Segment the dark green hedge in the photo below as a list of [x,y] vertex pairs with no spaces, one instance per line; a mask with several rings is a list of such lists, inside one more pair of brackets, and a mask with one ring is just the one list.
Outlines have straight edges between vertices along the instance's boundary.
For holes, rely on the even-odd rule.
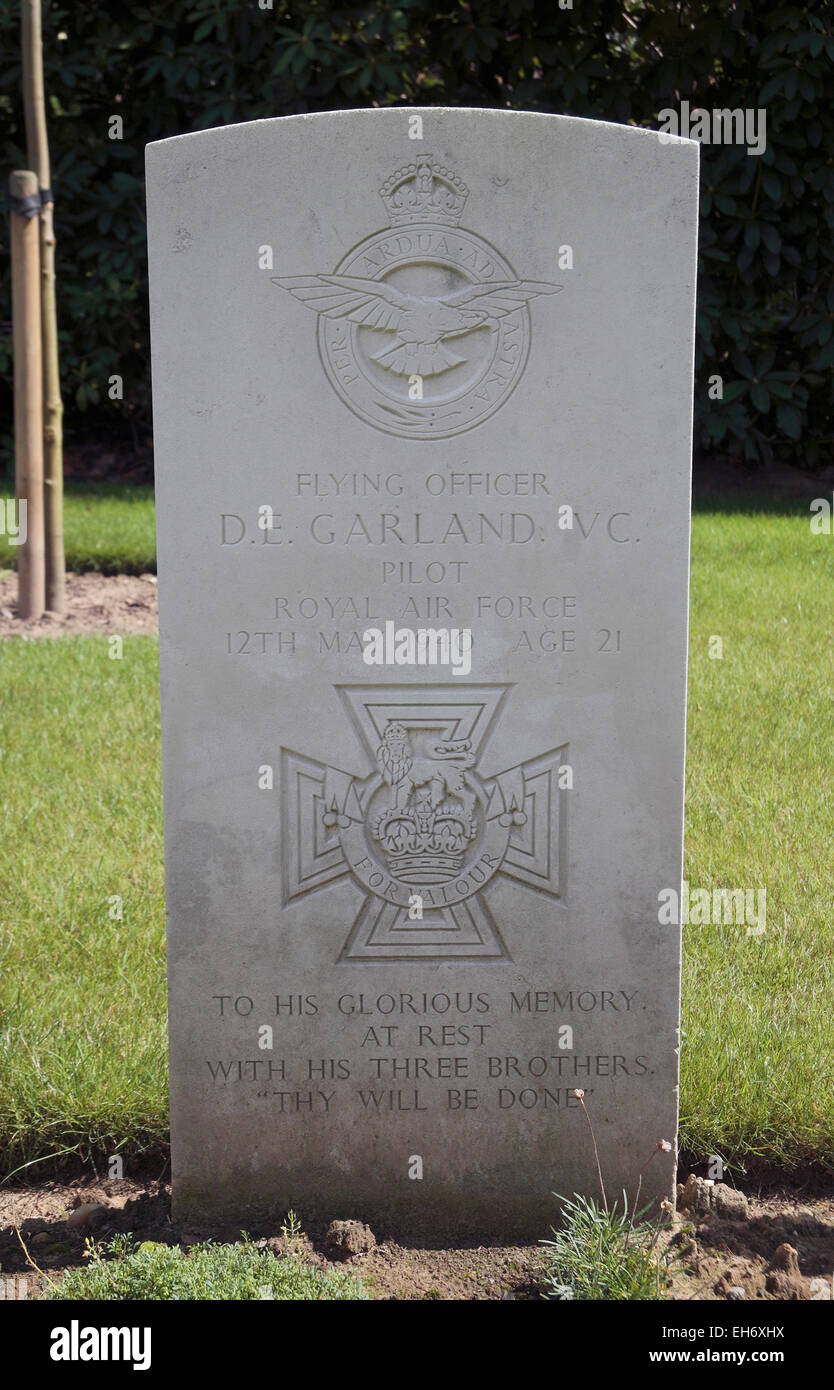
[[[44,26],[59,254],[62,361],[69,425],[99,427],[106,420],[145,436],[150,420],[142,150],[147,141],[208,126],[274,115],[374,104],[439,104],[504,106],[657,126],[661,109],[678,106],[766,109],[768,146],[759,158],[737,145],[703,146],[696,410],[699,446],[818,468],[829,461],[834,428],[834,275],[834,0],[799,7],[717,0],[675,4],[581,0],[562,10],[558,0],[423,0],[338,6],[310,0],[301,4],[200,0],[137,5],[75,0],[45,5]],[[3,152],[7,169],[23,165],[17,3],[0,0],[0,115],[8,131]],[[3,257],[1,366],[9,367],[8,265]],[[106,380],[116,372],[125,378],[125,402],[109,401]],[[708,399],[707,380],[715,373],[724,378],[724,400]],[[109,117],[124,117],[124,140],[108,139]]]

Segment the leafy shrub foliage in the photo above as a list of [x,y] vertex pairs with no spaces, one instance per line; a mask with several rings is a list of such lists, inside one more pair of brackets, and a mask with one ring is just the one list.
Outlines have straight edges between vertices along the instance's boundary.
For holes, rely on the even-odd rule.
[[[831,367],[834,362],[834,115],[828,95],[834,64],[834,0],[791,6],[740,0],[687,0],[659,5],[640,0],[576,0],[571,10],[554,0],[398,0],[337,4],[321,0],[194,0],[103,6],[97,0],[45,3],[44,29],[55,187],[63,374],[70,423],[108,421],[144,429],[150,421],[142,147],[148,141],[209,126],[276,115],[378,104],[497,106],[577,115],[657,127],[661,109],[681,107],[765,109],[768,147],[756,157],[742,145],[703,145],[700,274],[695,403],[699,444],[767,462],[774,456],[815,469],[829,460],[834,427]],[[3,145],[7,168],[24,166],[16,0],[0,0],[0,113],[10,134]],[[8,266],[4,267],[0,368],[9,366]],[[113,373],[124,377],[125,401],[109,401],[106,382]],[[709,400],[708,380],[723,377],[724,400]],[[107,138],[112,115],[124,119],[124,139]]]
[[369,1298],[359,1281],[344,1271],[322,1272],[293,1255],[277,1258],[245,1239],[240,1245],[205,1242],[183,1252],[180,1248],[146,1241],[136,1247],[130,1237],[116,1236],[106,1245],[89,1242],[87,1266],[69,1271],[62,1280],[45,1287],[44,1298],[62,1300],[296,1300],[361,1300]]

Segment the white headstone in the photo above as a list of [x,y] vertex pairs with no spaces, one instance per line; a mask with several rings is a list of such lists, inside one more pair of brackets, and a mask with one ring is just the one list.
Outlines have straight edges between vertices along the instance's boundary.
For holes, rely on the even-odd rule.
[[[161,638],[175,1213],[243,1220],[287,1210],[388,1223],[390,1229],[546,1236],[558,1194],[599,1190],[582,1089],[609,1194],[630,1191],[657,1140],[676,1138],[680,929],[659,920],[659,896],[681,882],[698,145],[638,129],[562,117],[467,109],[388,109],[290,117],[201,132],[150,145],[147,153]],[[642,1177],[645,1198],[673,1195],[674,1153],[659,1152]]]

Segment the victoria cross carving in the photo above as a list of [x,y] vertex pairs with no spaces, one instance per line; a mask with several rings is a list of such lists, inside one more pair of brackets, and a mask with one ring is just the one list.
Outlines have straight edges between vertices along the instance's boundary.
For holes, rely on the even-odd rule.
[[392,174],[379,191],[391,223],[390,229],[373,234],[348,253],[332,273],[274,277],[274,283],[289,292],[318,315],[319,350],[324,368],[337,393],[360,418],[387,432],[411,438],[445,438],[462,432],[486,420],[507,400],[524,370],[530,346],[530,301],[556,293],[562,286],[538,280],[520,279],[508,261],[484,239],[458,226],[469,191],[457,175],[429,155],[422,155]]
[[[565,794],[558,785],[558,768],[567,761],[567,743],[500,772],[484,775],[480,766],[512,686],[481,686],[336,686],[347,715],[364,748],[371,771],[351,773],[291,750],[282,749],[282,832],[285,905],[348,876],[365,894],[341,956],[347,960],[491,957],[507,958],[509,954],[483,890],[499,874],[551,899],[564,901]],[[521,902],[518,915],[537,911],[536,904]]]

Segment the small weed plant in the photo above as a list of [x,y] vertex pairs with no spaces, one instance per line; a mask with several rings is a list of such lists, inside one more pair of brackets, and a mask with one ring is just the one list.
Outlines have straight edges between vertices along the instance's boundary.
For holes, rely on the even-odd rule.
[[546,1298],[558,1300],[600,1300],[615,1301],[658,1300],[664,1297],[670,1285],[672,1257],[658,1250],[658,1237],[672,1210],[672,1203],[664,1198],[654,1219],[646,1219],[650,1206],[638,1208],[644,1170],[657,1153],[670,1151],[671,1143],[660,1139],[640,1171],[635,1201],[630,1212],[627,1192],[622,1193],[622,1202],[610,1207],[605,1189],[592,1122],[584,1102],[584,1091],[578,1090],[573,1093],[579,1100],[589,1125],[599,1181],[601,1200],[577,1194],[572,1198],[562,1198],[562,1225],[551,1229],[555,1239],[541,1241],[547,1252],[542,1291]]

